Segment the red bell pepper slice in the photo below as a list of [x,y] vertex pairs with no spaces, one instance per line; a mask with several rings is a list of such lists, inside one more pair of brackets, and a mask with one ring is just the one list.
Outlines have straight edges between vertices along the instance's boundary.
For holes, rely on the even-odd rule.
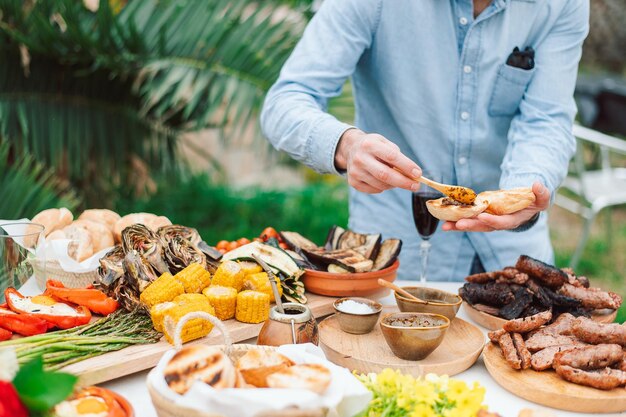
[[9,340],[13,335],[14,334],[10,331],[0,327],[0,341],[2,341]]
[[7,309],[0,308],[0,329],[1,329],[25,336],[30,336],[45,333],[50,327],[48,322],[43,319],[26,314],[19,314]]
[[29,311],[20,307],[20,300],[33,297],[26,297],[13,288],[9,288],[5,290],[5,297],[10,308],[15,312],[28,314],[35,317],[40,318],[48,322],[53,324],[61,329],[67,329],[86,324],[90,321],[91,315],[90,310],[83,306],[71,307],[76,314],[70,315],[48,314],[39,312],[35,310]]
[[54,280],[48,280],[46,284],[46,289],[45,294],[50,296],[58,300],[75,304],[86,307],[93,312],[102,315],[108,315],[118,309],[118,302],[101,291],[93,288],[66,288],[61,282]]

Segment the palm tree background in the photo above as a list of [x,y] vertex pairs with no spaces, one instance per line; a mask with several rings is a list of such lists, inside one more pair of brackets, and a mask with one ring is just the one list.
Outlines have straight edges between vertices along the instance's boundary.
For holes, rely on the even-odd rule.
[[[50,205],[68,204],[63,190],[73,190],[84,206],[111,206],[111,199],[118,193],[135,194],[150,185],[144,178],[153,173],[177,174],[184,163],[177,156],[177,141],[181,134],[209,127],[219,130],[225,139],[232,140],[242,133],[240,128],[256,118],[265,92],[271,85],[296,42],[309,14],[310,2],[300,0],[270,1],[230,0],[146,0],[99,2],[68,0],[0,0],[0,143],[5,144],[5,170],[26,158],[47,167],[48,171],[37,174],[46,192],[57,191],[47,197]],[[15,182],[0,189],[1,194],[11,195],[24,188]],[[20,215],[31,215],[41,207],[21,204]],[[48,179],[53,172],[55,181]]]

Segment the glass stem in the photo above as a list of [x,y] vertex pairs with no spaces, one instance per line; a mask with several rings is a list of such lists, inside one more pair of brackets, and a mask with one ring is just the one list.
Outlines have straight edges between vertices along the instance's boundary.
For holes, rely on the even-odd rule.
[[428,240],[422,240],[420,246],[421,266],[420,283],[424,285],[426,284],[426,278],[428,259],[430,249],[431,245]]

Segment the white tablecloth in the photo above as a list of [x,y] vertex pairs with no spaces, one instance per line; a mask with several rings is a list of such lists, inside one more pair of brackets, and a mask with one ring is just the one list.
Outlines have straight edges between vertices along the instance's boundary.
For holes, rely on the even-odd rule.
[[[497,412],[504,417],[516,417],[521,409],[527,408],[550,410],[555,416],[562,417],[586,416],[586,414],[568,412],[546,408],[520,398],[500,387],[491,377],[486,369],[481,357],[471,368],[453,377],[470,383],[476,380],[486,388],[485,402],[491,411]],[[120,393],[132,403],[136,413],[136,417],[157,417],[149,396],[145,382],[148,371],[144,371],[101,384],[104,387]],[[462,283],[429,283],[428,286],[456,293]],[[22,288],[23,293],[27,295],[39,293],[35,282],[32,278]],[[392,294],[380,300],[384,305],[396,305]],[[457,316],[470,322],[462,308]],[[397,285],[414,285],[414,282],[396,281]],[[486,335],[487,330],[483,329]],[[601,414],[607,417],[608,414]]]

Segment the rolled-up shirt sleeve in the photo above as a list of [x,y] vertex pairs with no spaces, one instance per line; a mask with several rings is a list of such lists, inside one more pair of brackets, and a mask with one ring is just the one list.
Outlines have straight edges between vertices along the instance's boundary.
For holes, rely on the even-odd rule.
[[505,189],[531,185],[535,180],[543,183],[553,195],[567,173],[568,162],[576,150],[575,138],[572,133],[572,126],[576,111],[576,107],[573,95],[583,42],[588,32],[589,8],[589,0],[572,0],[567,3],[552,27],[540,44],[536,46],[536,70],[520,105],[519,112],[512,121],[508,136],[508,147],[501,166],[502,174],[500,181],[501,188]]
[[326,0],[307,27],[301,39],[285,64],[277,81],[267,94],[261,115],[261,126],[264,134],[276,149],[284,151],[295,159],[320,172],[327,173],[337,173],[334,163],[335,150],[342,134],[353,126],[338,120],[326,112],[328,99],[339,95],[346,80],[353,72],[364,51],[370,47],[380,16],[381,0]]

